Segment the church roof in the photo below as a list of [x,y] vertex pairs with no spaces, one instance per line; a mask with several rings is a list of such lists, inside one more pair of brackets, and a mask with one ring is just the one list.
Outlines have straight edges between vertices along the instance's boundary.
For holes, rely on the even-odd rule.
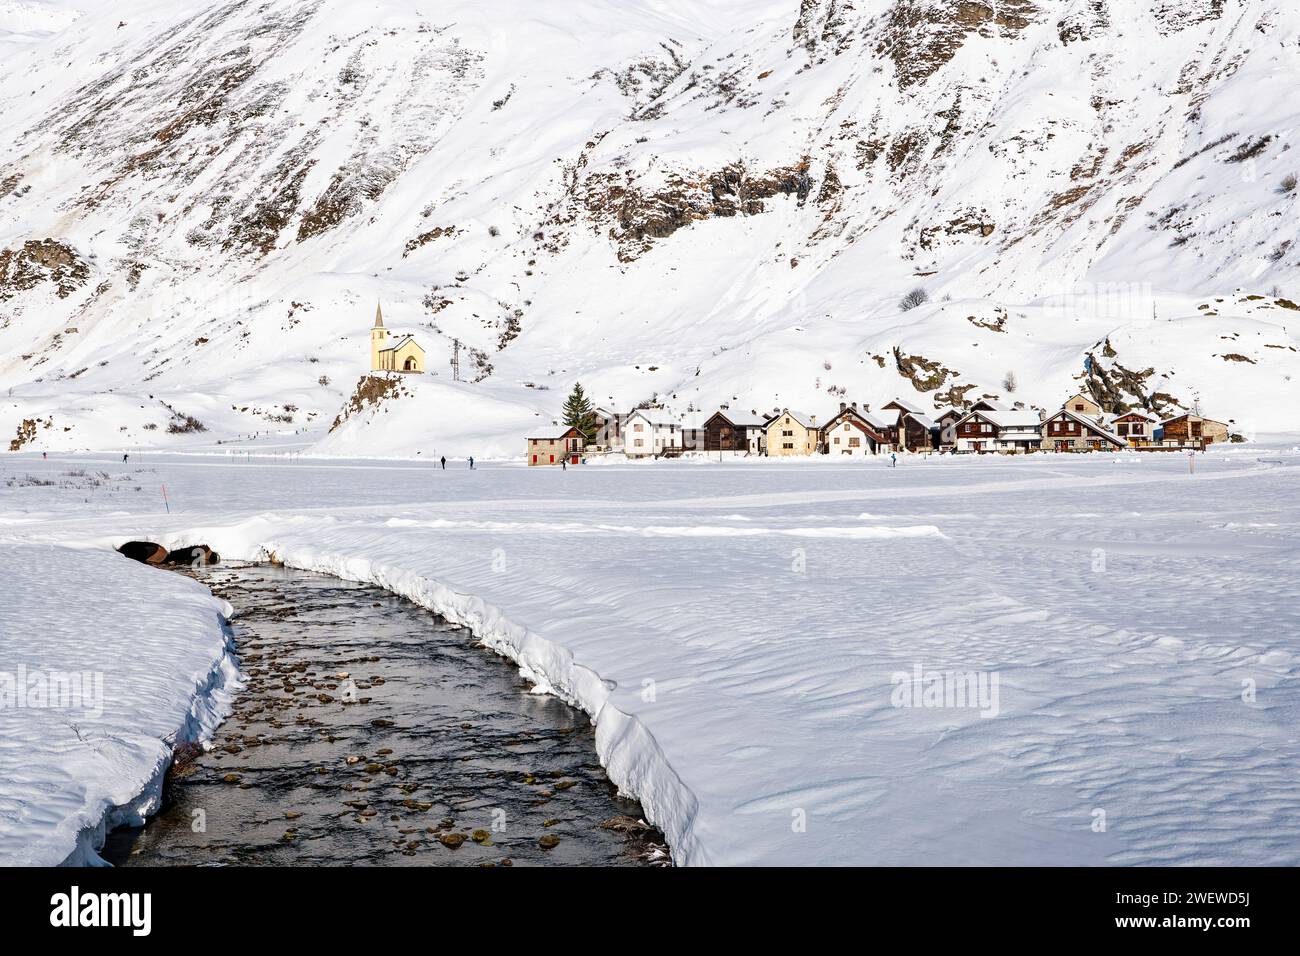
[[374,328],[383,328],[383,320],[381,306],[377,301]]
[[394,341],[391,345],[379,350],[381,352],[387,352],[396,351],[403,347],[408,343],[423,352],[423,349],[414,340],[412,335],[407,334],[402,336]]

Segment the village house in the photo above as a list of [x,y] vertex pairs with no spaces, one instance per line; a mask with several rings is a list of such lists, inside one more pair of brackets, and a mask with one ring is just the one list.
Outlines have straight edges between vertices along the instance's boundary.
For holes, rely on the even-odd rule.
[[576,427],[556,426],[527,439],[528,466],[558,465],[567,460],[571,465],[580,463],[584,440]]
[[712,415],[704,424],[703,447],[706,452],[728,452],[744,454],[757,454],[761,451],[763,435],[767,419],[753,414],[720,410]]
[[1042,440],[1041,429],[1042,423],[1040,413],[1032,411],[990,411],[970,412],[955,424],[955,450],[961,452],[1028,452],[1037,450]]
[[592,412],[596,428],[594,433],[592,445],[603,452],[616,452],[623,450],[623,431],[626,414],[613,411],[604,407],[595,407]]
[[908,452],[932,451],[939,447],[940,426],[927,416],[919,412],[908,412],[902,416],[900,424],[899,445]]
[[889,439],[889,425],[887,421],[869,412],[859,410],[856,402],[849,405],[841,403],[839,412],[821,428],[821,447],[824,454],[839,456],[861,457],[892,449],[892,444]]
[[1216,443],[1222,443],[1230,441],[1228,425],[1193,413],[1187,413],[1165,420],[1162,425],[1163,434],[1162,439],[1165,444],[1176,443],[1181,446],[1192,447],[1203,447]]
[[667,413],[659,409],[638,409],[629,414],[624,425],[624,453],[630,457],[652,457],[680,455],[682,448],[682,432],[680,424]]
[[404,335],[394,340],[390,340],[388,330],[384,327],[381,307],[377,304],[374,324],[370,332],[371,352],[371,371],[382,371],[420,374],[425,372],[425,352],[410,335]]
[[1123,449],[1126,443],[1124,439],[1101,424],[1098,420],[1067,408],[1063,408],[1046,418],[1042,425],[1042,448],[1058,452],[1068,452],[1106,450],[1110,451]]
[[933,450],[939,446],[940,426],[928,416],[920,406],[896,398],[883,406],[878,415],[888,426],[888,443],[896,449],[914,452]]
[[702,451],[705,446],[705,429],[706,417],[703,412],[690,411],[683,414],[680,418],[680,424],[682,436],[681,443],[684,451]]
[[1153,443],[1159,424],[1155,418],[1140,411],[1133,410],[1109,419],[1106,424],[1117,436],[1123,439],[1133,448]]
[[956,439],[955,432],[955,424],[970,411],[951,407],[943,410],[934,420],[939,428],[939,448],[952,448],[955,444]]
[[765,429],[764,446],[769,457],[803,456],[812,454],[817,451],[820,435],[815,416],[797,412],[787,408],[769,419]]
[[1100,419],[1103,411],[1100,405],[1091,398],[1079,392],[1068,399],[1063,403],[1062,407],[1076,414],[1085,416],[1094,419]]

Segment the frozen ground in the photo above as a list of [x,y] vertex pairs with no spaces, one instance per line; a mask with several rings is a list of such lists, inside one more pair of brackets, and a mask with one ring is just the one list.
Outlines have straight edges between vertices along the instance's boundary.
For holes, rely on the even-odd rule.
[[[434,471],[427,463],[163,455],[0,459],[0,539],[7,571],[0,593],[12,608],[11,547],[53,543],[108,547],[130,537],[212,545],[228,557],[265,557],[385,585],[472,627],[483,640],[517,658],[526,674],[595,715],[599,749],[613,779],[637,795],[669,838],[680,864],[1300,864],[1300,641],[1294,596],[1300,588],[1300,453],[1288,442],[1233,447],[1197,457],[1194,475],[1184,455],[900,459],[900,467],[825,462],[661,463],[561,470],[502,465]],[[895,674],[977,672],[997,681],[996,707],[900,707]],[[52,585],[81,589],[149,574],[109,558],[57,574]],[[32,780],[5,793],[33,812],[49,799]],[[65,633],[75,660],[87,632],[71,626]],[[93,484],[68,472],[105,473]]]

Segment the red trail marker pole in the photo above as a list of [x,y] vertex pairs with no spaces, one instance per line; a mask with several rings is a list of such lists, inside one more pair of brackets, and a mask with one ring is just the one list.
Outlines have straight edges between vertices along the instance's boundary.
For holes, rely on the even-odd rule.
[[167,513],[170,514],[170,508],[165,483],[161,486],[162,488],[162,492]]

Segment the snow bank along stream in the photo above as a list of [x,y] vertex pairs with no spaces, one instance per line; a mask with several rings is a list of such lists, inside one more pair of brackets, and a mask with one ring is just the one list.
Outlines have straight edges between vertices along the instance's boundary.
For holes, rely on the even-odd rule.
[[234,701],[235,714],[218,729],[211,749],[183,752],[170,773],[164,807],[145,829],[123,829],[111,834],[104,856],[117,864],[216,864],[623,865],[667,857],[633,801],[619,798],[595,757],[593,730],[585,716],[553,697],[531,693],[512,668],[474,644],[469,634],[382,590],[321,575],[269,566],[197,568],[194,573],[237,608],[232,627],[248,686]]

